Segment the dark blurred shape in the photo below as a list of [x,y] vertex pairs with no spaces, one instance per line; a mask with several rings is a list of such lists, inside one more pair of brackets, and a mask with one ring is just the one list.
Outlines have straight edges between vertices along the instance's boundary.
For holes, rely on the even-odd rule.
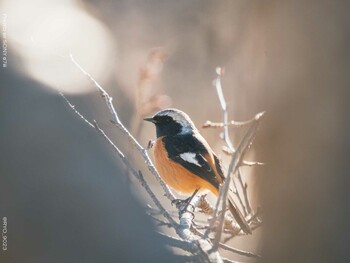
[[269,46],[265,75],[259,103],[266,105],[267,114],[262,131],[258,136],[260,142],[254,147],[267,164],[263,174],[258,177],[263,186],[262,194],[264,206],[265,226],[262,242],[264,262],[274,263],[303,262],[313,263],[328,262],[350,262],[349,246],[350,242],[350,168],[349,164],[350,148],[350,100],[350,73],[349,32],[350,18],[348,11],[350,6],[348,1],[308,1],[304,2],[286,1],[269,1],[262,23],[266,23],[266,46]]
[[[2,263],[27,262],[164,262],[173,258],[155,236],[155,231],[148,217],[129,191],[129,187],[124,179],[126,175],[113,159],[115,157],[106,144],[97,134],[72,113],[60,96],[40,88],[39,84],[20,76],[10,69],[1,69],[1,85],[0,108],[1,115],[0,144],[0,218],[7,217],[8,223],[8,251],[0,251],[0,258]],[[83,106],[79,108],[84,112],[89,112],[89,108]],[[87,96],[82,99],[86,102]]]

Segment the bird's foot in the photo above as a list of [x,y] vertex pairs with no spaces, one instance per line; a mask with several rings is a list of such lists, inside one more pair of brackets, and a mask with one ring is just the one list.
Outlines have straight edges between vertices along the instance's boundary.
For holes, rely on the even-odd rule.
[[193,214],[194,208],[193,206],[193,211],[188,211],[188,208],[191,203],[192,200],[199,190],[200,189],[196,189],[192,195],[188,198],[184,199],[175,199],[171,202],[173,206],[175,203],[175,206],[179,209],[179,213],[182,214],[186,212]]
[[185,210],[188,206],[192,199],[190,196],[189,198],[183,199],[174,199],[171,203],[171,204],[176,206],[177,208],[181,210]]

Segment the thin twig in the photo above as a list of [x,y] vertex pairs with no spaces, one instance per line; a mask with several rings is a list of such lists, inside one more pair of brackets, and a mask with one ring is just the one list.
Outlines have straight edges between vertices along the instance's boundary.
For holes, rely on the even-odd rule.
[[[223,249],[243,256],[255,258],[260,258],[261,256],[257,254],[247,251],[246,251],[239,249],[234,248],[227,245],[221,242],[219,244],[219,248],[221,248]],[[205,237],[205,234],[197,230],[196,233],[198,236]]]
[[192,242],[181,239],[176,238],[162,233],[157,232],[158,236],[159,236],[161,241],[165,244],[171,246],[179,248],[192,253],[196,251],[196,245]]
[[246,161],[244,160],[240,166],[246,166],[250,167],[255,166],[261,166],[265,165],[265,163],[259,162]]
[[[217,67],[216,70],[217,76],[215,80],[214,79],[215,86],[219,100],[222,112],[223,112],[223,138],[229,150],[233,153],[235,152],[235,149],[229,135],[228,124],[227,126],[228,120],[228,109],[226,101],[223,93],[221,81],[221,78],[224,72],[224,68]],[[248,213],[248,209],[244,204],[238,192],[236,184],[234,180],[232,180],[233,185],[236,190],[235,193],[243,209],[245,215],[249,214]]]
[[[240,169],[237,169],[237,175],[238,181],[240,185],[242,190],[245,203],[246,213],[245,217],[246,216],[251,214],[252,210],[249,199],[248,195],[248,191],[247,190],[248,186],[247,183],[243,182],[243,180],[241,174]],[[240,161],[243,162],[243,161],[244,160]]]
[[[252,209],[250,203],[247,190],[248,186],[245,182],[244,184],[241,174],[240,169],[237,169],[237,177],[239,182],[242,189],[243,194],[245,202],[245,206],[248,214],[250,214],[252,213]],[[246,135],[251,131],[253,131],[252,134],[249,135],[253,137],[252,138],[251,141],[253,140],[256,134],[256,131],[260,122],[261,117],[265,114],[265,112],[261,112],[257,114],[256,114],[254,118],[256,120],[252,124]],[[241,159],[239,164],[243,163],[243,159]],[[247,148],[249,148],[251,144],[251,142],[247,146]],[[238,150],[236,150],[235,155],[237,151]],[[235,170],[234,173],[235,175]]]
[[[252,118],[252,119],[245,121],[232,121],[234,120],[224,123],[226,122],[212,122],[208,120],[202,125],[202,128],[222,128],[226,126],[233,126],[240,127],[245,126],[249,124],[250,124],[255,121],[255,118]],[[228,107],[224,104],[224,106]],[[224,99],[223,95],[222,98]],[[221,85],[221,84],[222,83],[218,84]]]
[[257,258],[261,258],[261,256],[257,254],[255,254],[251,252],[244,251],[239,249],[233,248],[229,246],[222,243],[220,243],[219,246],[221,248],[228,251],[241,255],[248,257]]
[[218,96],[221,108],[223,112],[223,121],[224,125],[223,126],[224,130],[223,137],[224,135],[224,140],[229,148],[233,151],[235,151],[234,147],[229,136],[228,125],[226,125],[228,122],[228,113],[227,104],[224,97],[222,87],[221,81],[221,77],[223,73],[223,69],[219,67],[216,68],[217,77],[215,80],[215,86]]
[[219,188],[219,193],[212,215],[212,219],[211,217],[209,226],[205,232],[204,235],[205,238],[208,238],[211,231],[214,227],[214,226],[217,222],[218,212],[219,212],[219,208],[222,198],[222,185],[220,185]]
[[232,156],[231,161],[229,165],[228,172],[230,175],[231,173],[235,174],[238,169],[239,165],[242,160],[244,155],[248,149],[252,142],[256,134],[256,132],[260,122],[260,118],[264,115],[261,113],[256,115],[256,120],[250,127],[236,150],[234,155]]
[[[237,149],[234,149],[228,133],[228,127],[226,124],[224,127],[224,139],[227,145],[232,152],[234,152],[228,170],[226,179],[223,186],[220,190],[219,197],[223,196],[222,197],[222,211],[226,211],[227,201],[231,180],[231,174],[235,174],[238,169],[240,164],[243,160],[243,156],[251,144],[253,139],[254,139],[259,122],[259,118],[264,114],[262,113],[255,115],[254,121],[243,138]],[[221,69],[217,67],[217,77],[215,81],[215,85],[220,103],[223,113],[224,119],[224,123],[227,123],[228,114],[227,109],[227,105],[223,93],[221,83]],[[214,240],[214,244],[213,249],[217,249],[219,243],[221,239],[222,232],[226,214],[222,213],[219,219],[219,229],[216,233]],[[246,206],[242,208],[246,208],[249,214],[251,210],[247,193],[247,184],[244,185],[241,176],[238,170],[238,178],[242,188],[244,194]],[[234,186],[239,196],[236,186],[234,185]],[[220,202],[219,198],[217,202]]]
[[146,149],[142,147],[139,143],[130,133],[120,120],[112,102],[112,98],[99,84],[89,73],[84,70],[70,53],[71,60],[75,65],[90,81],[93,85],[99,92],[101,96],[105,101],[110,112],[112,117],[112,123],[116,125],[127,137],[140,153],[144,159],[148,168],[152,174],[160,184],[164,191],[166,197],[172,202],[175,198],[175,197],[169,188],[162,179],[159,175],[148,154]]
[[233,188],[234,188],[232,192],[235,194],[243,210],[245,216],[249,215],[248,214],[248,212],[247,208],[244,203],[238,190],[235,179],[233,176],[232,180]]
[[96,121],[94,121],[94,125],[90,122],[77,110],[76,109],[74,105],[70,103],[70,101],[65,97],[63,93],[59,93],[64,99],[68,105],[76,115],[77,115],[87,124],[92,128],[94,128],[102,137],[106,139],[109,144],[114,150],[122,161],[130,170],[134,176],[136,178],[137,178],[148,194],[151,198],[154,203],[168,221],[169,221],[175,228],[177,224],[174,220],[162,205],[149,186],[146,181],[145,181],[141,172],[136,171],[125,157],[125,156],[120,150],[111,140],[105,133],[98,125]]
[[[235,152],[235,149],[230,138],[228,128],[228,115],[227,104],[224,96],[223,93],[221,81],[221,77],[224,71],[222,68],[218,67],[216,69],[217,77],[215,80],[215,86],[218,96],[221,107],[223,114],[223,126],[224,130],[223,134],[223,138],[226,143],[229,150],[233,153]],[[245,214],[249,213],[248,212],[248,209],[243,204],[236,186],[234,180],[233,181],[234,186],[235,190],[235,193],[239,200],[241,204]]]
[[[231,178],[231,174],[230,171],[232,170],[229,170],[229,172],[226,178],[222,188],[220,190],[219,197],[221,197],[222,207],[222,212],[219,217],[219,225],[218,230],[215,235],[213,244],[214,243],[213,249],[215,252],[218,248],[218,245],[220,242],[223,230],[223,227],[225,219],[225,214],[227,207],[227,202],[230,185]],[[218,197],[218,201],[219,203],[219,199]]]

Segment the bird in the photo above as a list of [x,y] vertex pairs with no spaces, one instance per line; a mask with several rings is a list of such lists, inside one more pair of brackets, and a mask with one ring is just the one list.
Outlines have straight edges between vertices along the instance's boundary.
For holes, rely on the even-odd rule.
[[[180,194],[190,194],[199,191],[203,192],[208,190],[218,197],[220,185],[224,183],[225,179],[221,163],[219,159],[207,142],[199,132],[195,125],[187,114],[180,110],[173,108],[168,108],[158,112],[151,117],[144,118],[144,120],[155,124],[157,138],[153,146],[155,166],[164,182]],[[228,199],[228,208],[234,218],[244,233],[248,234],[252,233],[250,226],[234,201],[232,193],[230,193]]]

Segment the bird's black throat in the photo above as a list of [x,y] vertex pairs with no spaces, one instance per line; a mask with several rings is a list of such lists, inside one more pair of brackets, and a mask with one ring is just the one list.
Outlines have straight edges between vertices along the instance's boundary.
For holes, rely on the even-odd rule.
[[172,122],[164,123],[157,123],[156,126],[156,132],[157,138],[165,136],[171,136],[176,135],[182,132],[183,130],[183,126],[181,123],[174,121],[170,121]]

